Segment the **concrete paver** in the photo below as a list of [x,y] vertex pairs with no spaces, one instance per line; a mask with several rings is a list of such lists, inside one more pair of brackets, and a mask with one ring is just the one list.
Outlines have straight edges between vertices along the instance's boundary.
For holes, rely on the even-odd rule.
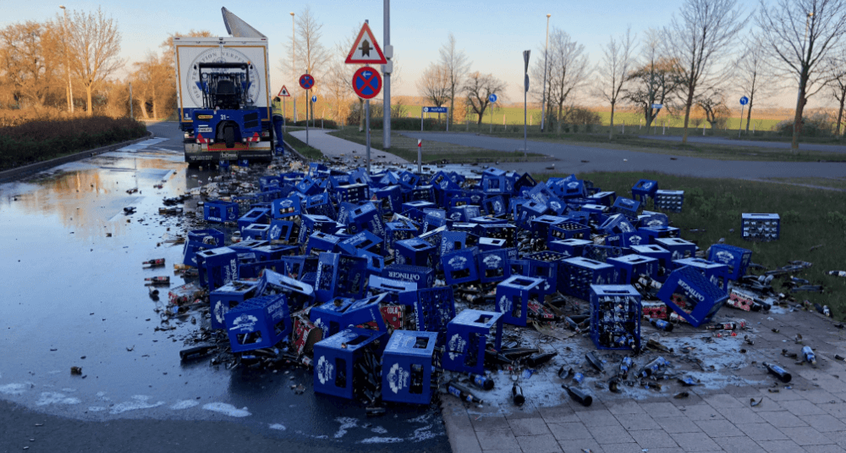
[[678,447],[678,443],[665,431],[658,429],[651,429],[653,430],[631,431],[630,434],[641,447],[651,450],[658,447]]
[[523,452],[530,453],[559,453],[563,451],[562,449],[554,437],[550,434],[542,434],[544,435],[523,436],[517,437],[517,441]]
[[704,432],[700,432],[696,433],[685,433],[669,434],[679,445],[683,449],[688,452],[700,451],[719,451],[720,447],[709,437]]

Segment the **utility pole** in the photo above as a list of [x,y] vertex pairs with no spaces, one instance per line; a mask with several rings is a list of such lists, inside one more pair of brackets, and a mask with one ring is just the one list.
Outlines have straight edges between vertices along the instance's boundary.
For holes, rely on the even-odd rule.
[[390,43],[390,0],[384,0],[383,4],[384,26],[384,56],[388,60],[386,64],[381,66],[384,76],[383,113],[383,149],[388,149],[391,145],[391,81],[393,49]]
[[545,103],[547,75],[547,66],[548,46],[548,42],[549,20],[552,14],[547,14],[547,19],[546,34],[545,45],[544,66],[544,70],[543,89],[542,93],[541,126],[541,132],[545,132]]
[[63,39],[64,48],[66,59],[66,68],[68,79],[68,100],[69,112],[72,113],[74,112],[73,96],[71,76],[71,71],[69,63],[69,54],[67,46],[67,11],[65,6],[60,5],[60,9],[62,9],[64,14],[63,31]]

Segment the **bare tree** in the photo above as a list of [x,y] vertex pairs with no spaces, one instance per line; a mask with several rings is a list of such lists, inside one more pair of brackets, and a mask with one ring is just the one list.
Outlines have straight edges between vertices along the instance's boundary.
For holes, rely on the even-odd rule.
[[[627,101],[637,106],[643,113],[647,129],[651,126],[655,118],[675,94],[679,86],[680,81],[677,72],[676,63],[672,60],[661,55],[660,50],[661,36],[660,32],[654,29],[650,29],[646,33],[639,66],[627,76],[633,84],[624,97]],[[656,104],[662,107],[655,108]]]
[[440,59],[440,65],[446,70],[449,83],[449,89],[450,111],[449,117],[451,124],[454,111],[455,97],[460,90],[466,76],[470,69],[470,63],[463,51],[456,48],[456,40],[453,34],[450,32],[447,43],[442,46],[439,51]]
[[489,98],[491,94],[498,93],[504,103],[505,98],[504,91],[507,86],[505,82],[501,81],[491,74],[482,74],[477,71],[468,75],[465,85],[463,89],[465,93],[467,102],[473,113],[478,115],[478,119],[477,124],[481,124],[484,114],[490,103]]
[[722,87],[701,87],[700,91],[695,100],[695,104],[701,108],[704,112],[707,120],[711,126],[713,132],[718,125],[724,123],[730,112],[726,104],[724,90]]
[[735,0],[686,0],[681,9],[679,16],[674,15],[669,26],[664,29],[664,40],[667,56],[678,63],[685,114],[684,122],[683,143],[687,141],[690,113],[695,101],[697,89],[700,85],[714,84],[715,80],[727,75],[716,70],[731,41],[742,27],[741,13]]
[[603,59],[596,69],[599,76],[595,90],[595,95],[610,103],[611,107],[610,117],[609,140],[613,140],[614,132],[614,117],[616,104],[625,93],[624,88],[628,80],[628,75],[633,64],[634,38],[631,33],[631,28],[627,28],[625,35],[621,36],[619,42],[612,36],[609,42],[603,49]]
[[757,96],[768,96],[776,93],[779,89],[778,79],[772,71],[772,67],[768,58],[768,54],[765,50],[766,44],[760,35],[753,35],[744,41],[744,47],[739,57],[733,65],[735,75],[734,80],[737,87],[741,90],[743,94],[748,96],[746,131],[748,134],[751,120],[751,115],[755,100]]
[[56,91],[58,70],[66,65],[58,65],[57,57],[61,51],[60,32],[51,22],[45,24],[29,21],[29,22],[12,24],[0,30],[0,59],[4,67],[2,77],[12,96],[18,100],[18,105],[39,108],[46,104],[50,95]]
[[[318,23],[309,6],[296,16],[296,34],[295,53],[296,67],[292,68],[292,61],[282,60],[282,68],[289,69],[296,78],[302,73],[307,73],[312,75],[318,80],[324,79],[324,71],[330,63],[330,54],[321,42],[323,25]],[[318,83],[311,91],[319,92],[322,88]],[[310,116],[313,120],[313,110]],[[307,106],[309,101],[305,99]],[[346,48],[345,52],[350,51]]]
[[841,40],[846,32],[846,0],[779,0],[771,7],[762,2],[757,21],[768,44],[767,48],[780,63],[784,71],[796,77],[798,88],[793,130],[792,149],[798,150],[799,138],[801,132],[803,111],[809,97],[818,92],[826,85],[825,72],[820,69],[828,54]]
[[144,60],[133,65],[137,68],[130,77],[136,89],[134,94],[144,118],[149,118],[151,113],[153,118],[160,118],[160,107],[169,103],[175,96],[175,77],[170,59],[168,54],[161,57],[154,53],[148,53]]
[[432,62],[424,71],[416,83],[419,94],[433,103],[436,107],[441,107],[449,101],[452,102],[452,90],[449,69],[440,62]]
[[829,87],[832,95],[837,102],[838,107],[837,112],[837,117],[835,129],[835,136],[840,136],[841,130],[841,124],[843,119],[844,107],[846,103],[846,47],[841,46],[836,56],[828,58],[827,64],[828,72]]
[[112,74],[123,66],[123,60],[119,58],[121,36],[114,19],[106,17],[99,7],[96,13],[74,11],[68,25],[68,50],[72,71],[85,88],[87,111],[89,116],[93,115],[92,93],[105,80]]
[[[560,133],[560,125],[565,113],[563,108],[575,91],[586,83],[590,72],[588,58],[584,53],[584,46],[572,40],[568,34],[555,26],[550,35],[547,72],[547,119],[553,118],[553,111],[557,110],[554,116]],[[537,80],[543,80],[544,63],[542,59],[537,59],[532,71],[532,79]],[[534,88],[533,95],[539,100],[542,95],[541,90]],[[534,84],[535,88],[541,84]]]

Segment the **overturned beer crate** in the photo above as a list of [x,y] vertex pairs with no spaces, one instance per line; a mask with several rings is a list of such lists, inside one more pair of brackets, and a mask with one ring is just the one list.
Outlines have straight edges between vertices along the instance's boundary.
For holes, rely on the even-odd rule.
[[728,268],[728,278],[732,280],[737,280],[744,276],[751,260],[752,251],[747,249],[742,248],[726,244],[714,244],[709,248],[708,260],[713,262],[725,264]]
[[382,394],[383,400],[398,403],[429,404],[433,395],[431,383],[434,357],[437,340],[437,333],[395,330],[387,344],[382,357]]
[[361,328],[350,328],[337,333],[316,343],[314,347],[314,391],[320,393],[348,399],[354,399],[356,391],[363,389],[368,376],[361,367],[355,365],[367,354],[374,354],[378,357],[383,347],[380,342],[384,340],[385,333]]
[[227,312],[224,316],[232,352],[242,352],[265,348],[272,347],[289,336],[292,330],[292,323],[286,297],[282,295],[275,295],[271,296],[261,296],[246,300]]
[[459,372],[479,374],[484,374],[484,366],[485,350],[489,341],[495,350],[500,350],[502,339],[502,313],[484,311],[472,309],[465,309],[447,324],[447,341],[442,362],[444,369]]
[[626,350],[639,351],[641,347],[640,321],[642,316],[641,296],[633,286],[627,285],[591,285],[590,290],[591,315],[590,334],[592,340],[598,349],[609,350]]
[[714,315],[727,301],[728,295],[712,283],[696,269],[686,266],[672,272],[656,296],[665,303],[694,327],[698,327],[702,324],[709,322]]

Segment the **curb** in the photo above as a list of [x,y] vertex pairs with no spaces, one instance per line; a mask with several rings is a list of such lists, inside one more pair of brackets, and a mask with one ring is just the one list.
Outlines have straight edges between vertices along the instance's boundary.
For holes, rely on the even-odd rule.
[[299,159],[300,160],[306,162],[311,162],[307,159],[301,154],[292,146],[288,143],[283,140],[283,143],[285,147],[293,152]]
[[450,444],[451,450],[456,453],[481,453],[482,450],[469,416],[465,408],[462,403],[456,400],[448,398],[442,398],[440,403],[441,409],[441,415],[445,426],[445,430]]
[[140,138],[117,143],[48,160],[34,163],[6,170],[0,171],[0,182],[7,182],[37,172],[67,163],[76,161],[103,153],[113,151],[128,145],[134,144],[153,137],[153,133],[148,131],[146,135]]

